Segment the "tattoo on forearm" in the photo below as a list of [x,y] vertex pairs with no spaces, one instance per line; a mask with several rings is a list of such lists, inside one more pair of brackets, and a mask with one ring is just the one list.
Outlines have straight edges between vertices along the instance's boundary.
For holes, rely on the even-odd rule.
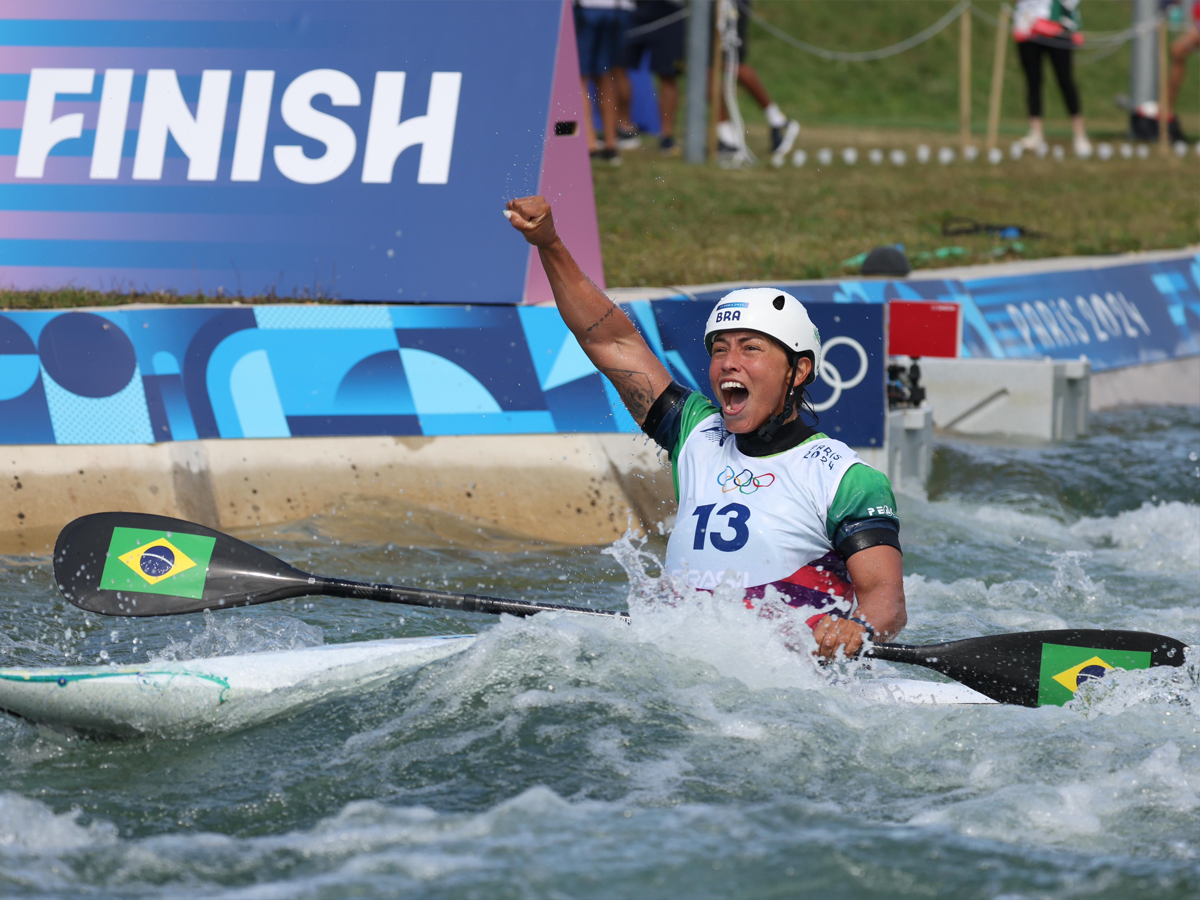
[[656,399],[649,374],[639,371],[607,368],[601,370],[617,390],[631,415],[639,424],[643,422],[650,408]]
[[586,331],[590,332],[596,329],[614,314],[617,308],[616,304],[610,303],[610,306],[606,313],[598,320],[591,325],[587,327]]

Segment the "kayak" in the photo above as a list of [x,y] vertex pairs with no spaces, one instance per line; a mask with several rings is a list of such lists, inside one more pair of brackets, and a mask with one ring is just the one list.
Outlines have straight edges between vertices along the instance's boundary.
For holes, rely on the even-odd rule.
[[299,710],[318,702],[376,688],[432,662],[463,651],[475,641],[475,635],[380,640],[135,665],[21,669],[0,668],[0,709],[33,722],[110,735],[162,734],[166,735],[236,730]]
[[[109,735],[159,734],[174,735],[236,730],[301,710],[316,703],[376,688],[428,664],[466,650],[477,638],[473,635],[378,640],[139,665],[17,669],[0,667],[0,709],[32,722]],[[961,684],[899,679],[850,682],[844,686],[851,692],[875,703],[946,705],[994,704],[994,700]]]

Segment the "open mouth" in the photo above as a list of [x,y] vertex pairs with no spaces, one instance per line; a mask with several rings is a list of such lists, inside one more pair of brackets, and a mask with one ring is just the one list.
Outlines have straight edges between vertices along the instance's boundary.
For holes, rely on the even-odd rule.
[[720,387],[723,411],[727,415],[736,415],[741,412],[748,400],[749,394],[748,388],[738,380],[725,380],[720,383]]

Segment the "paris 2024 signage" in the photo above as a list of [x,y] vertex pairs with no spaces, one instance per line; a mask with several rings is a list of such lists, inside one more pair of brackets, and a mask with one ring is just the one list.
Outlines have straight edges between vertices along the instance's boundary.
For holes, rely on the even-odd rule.
[[0,5],[0,284],[21,289],[73,285],[102,289],[257,294],[398,302],[509,303],[542,298],[541,272],[531,272],[529,250],[499,218],[504,199],[540,191],[554,193],[592,277],[601,278],[592,186],[583,134],[557,123],[581,120],[573,28],[567,5],[539,0],[296,2],[289,0],[168,2],[11,0]]

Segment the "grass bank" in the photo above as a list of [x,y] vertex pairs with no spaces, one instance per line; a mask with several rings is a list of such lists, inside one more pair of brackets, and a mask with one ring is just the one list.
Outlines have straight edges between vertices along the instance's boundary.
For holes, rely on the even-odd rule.
[[[909,148],[907,166],[869,165],[862,133],[818,128],[805,139],[808,147],[860,147],[860,161],[849,167],[836,156],[831,166],[818,166],[811,148],[804,168],[768,166],[736,171],[711,166],[693,167],[647,150],[627,153],[622,167],[597,166],[593,169],[607,283],[620,286],[663,285],[746,279],[808,279],[837,277],[855,271],[841,263],[879,244],[901,243],[921,267],[983,263],[1004,259],[1101,254],[1182,247],[1200,242],[1200,160],[1196,157],[1093,161],[1024,158],[994,166],[984,162],[916,165],[912,161],[920,133],[888,133],[879,146]],[[951,216],[966,216],[986,223],[1017,224],[1046,236],[1005,242],[987,235],[943,237],[942,224]]]

